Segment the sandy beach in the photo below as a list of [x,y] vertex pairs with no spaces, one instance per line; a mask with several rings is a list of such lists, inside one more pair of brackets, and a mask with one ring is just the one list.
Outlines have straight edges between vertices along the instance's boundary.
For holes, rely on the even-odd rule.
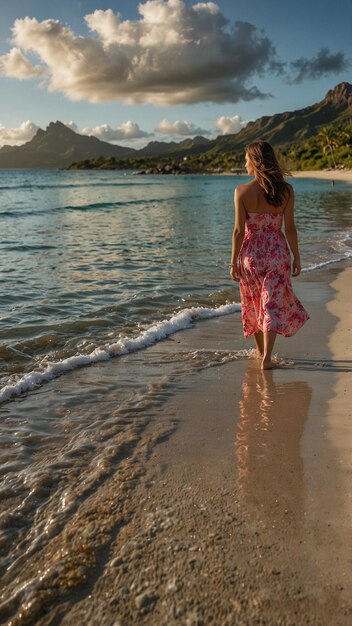
[[295,178],[315,178],[323,180],[332,180],[337,181],[352,182],[352,169],[345,169],[343,170],[321,170],[293,171],[291,175]]
[[[121,376],[122,366],[128,376],[141,363],[155,369],[155,382],[150,386],[150,402],[133,408],[134,417],[115,438],[112,419],[102,423],[102,440],[105,444],[105,457],[78,477],[74,491],[56,501],[54,497],[47,503],[45,541],[38,535],[36,545],[10,569],[4,577],[7,589],[0,606],[0,622],[14,625],[89,624],[100,626],[165,625],[306,624],[325,626],[350,624],[352,615],[351,532],[352,525],[351,488],[351,332],[351,265],[337,264],[313,274],[302,275],[294,285],[312,318],[298,334],[289,340],[277,339],[277,369],[263,373],[247,351],[251,344],[240,338],[243,354],[233,350],[234,338],[240,326],[239,314],[205,321],[152,347],[122,364],[116,361],[72,373],[70,380],[80,389],[94,379]],[[161,369],[178,362],[180,354],[189,356],[188,376],[176,376],[166,385]],[[47,404],[65,388],[61,378],[44,391]],[[108,399],[96,396],[97,414],[103,411]]]
[[[352,612],[351,593],[352,586],[350,533],[352,526],[350,467],[351,363],[348,347],[351,341],[350,293],[348,289],[352,276],[352,268],[341,273],[336,269],[321,275],[322,283],[312,292],[308,281],[300,285],[300,294],[309,307],[311,320],[297,337],[288,342],[281,340],[278,347],[279,354],[284,354],[287,364],[273,372],[261,373],[254,361],[212,367],[196,374],[164,407],[164,414],[174,415],[179,423],[176,431],[156,447],[147,464],[147,471],[133,495],[139,506],[114,546],[113,559],[92,600],[96,608],[103,595],[110,598],[111,610],[101,605],[101,620],[116,612],[117,624],[296,624],[349,624]],[[202,325],[179,338],[183,349],[206,345],[209,350],[225,350],[231,343],[231,317]],[[84,602],[62,621],[69,624],[78,619],[93,619]]]
[[[121,624],[320,624],[350,624],[352,577],[349,565],[352,554],[349,539],[352,523],[352,509],[347,496],[351,487],[348,469],[351,394],[348,384],[351,374],[351,362],[347,347],[351,339],[351,320],[346,298],[352,274],[351,267],[341,274],[337,269],[325,275],[330,281],[329,289],[324,279],[311,300],[308,281],[300,286],[302,297],[308,302],[312,320],[288,347],[282,339],[278,349],[292,363],[273,372],[261,373],[254,361],[241,363],[241,385],[233,363],[201,372],[172,398],[164,409],[177,417],[179,425],[174,434],[156,447],[148,463],[148,471],[134,493],[140,504],[133,519],[116,544],[114,555],[117,562],[101,590],[112,595]],[[231,342],[231,318],[201,327],[180,340],[184,348],[203,346],[206,337],[208,349],[224,350]],[[117,589],[129,589],[122,606]],[[321,306],[323,299],[327,303],[329,314]]]

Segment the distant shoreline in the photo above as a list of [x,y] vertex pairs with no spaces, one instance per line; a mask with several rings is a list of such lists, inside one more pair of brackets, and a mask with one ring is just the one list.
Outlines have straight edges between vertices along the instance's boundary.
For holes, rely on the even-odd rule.
[[[293,171],[291,172],[292,178],[314,178],[322,180],[335,181],[342,181],[352,183],[352,169],[334,170],[315,170]],[[71,170],[76,171],[110,171],[114,172],[118,171],[122,172],[133,171],[134,174],[141,175],[155,175],[162,176],[169,175],[174,176],[175,172],[169,172],[165,173],[161,171],[159,172],[137,171],[130,168],[126,169],[110,168],[106,168],[102,169],[98,168],[78,168],[64,167],[42,168],[30,168],[26,167],[22,168],[0,168],[0,170],[44,170],[48,171],[53,170],[58,170],[65,171]],[[205,176],[209,175],[226,176],[232,176],[234,177],[247,175],[245,171],[241,172],[229,172],[231,171],[222,172],[207,170],[209,171],[181,171],[176,173],[179,175],[194,175]]]
[[297,178],[315,178],[325,180],[344,181],[352,183],[352,169],[346,169],[344,170],[314,170],[296,171],[292,171],[292,177]]
[[[293,171],[291,173],[292,176],[286,178],[314,178],[322,180],[335,181],[342,181],[352,183],[352,169],[346,169],[344,170],[315,170]],[[208,175],[238,176],[247,175],[246,172],[241,173],[227,172],[207,172]]]
[[[315,170],[293,171],[291,173],[293,178],[314,178],[322,180],[335,181],[342,181],[352,183],[352,169],[336,170],[330,169],[332,170]],[[240,171],[234,172],[220,172],[208,170],[203,172],[201,171],[182,171],[177,173],[182,175],[203,175],[238,176],[245,176],[247,175],[245,171],[241,172]],[[149,172],[144,170],[144,171],[138,173],[139,176],[142,172],[147,175],[153,174],[154,175],[165,175],[166,172]],[[174,172],[167,172],[166,174],[174,175]]]
[[[345,169],[343,170],[315,170],[293,171],[291,173],[293,178],[314,178],[322,180],[337,181],[342,181],[352,183],[352,169]],[[240,171],[234,172],[220,172],[208,170],[209,171],[185,171],[177,172],[177,174],[186,175],[202,175],[239,176],[245,176],[247,175],[245,171],[241,172]],[[155,172],[142,170],[138,175],[144,174],[149,175],[151,174],[156,175],[163,175],[167,174],[175,175],[173,171],[167,172]]]
[[[345,169],[343,170],[295,170],[291,172],[292,178],[316,178],[321,180],[340,181],[352,183],[352,169]],[[179,175],[206,176],[246,176],[246,172],[218,172],[209,170],[207,171],[182,171],[176,173]],[[18,167],[0,168],[0,170],[58,170],[67,171],[72,170],[76,172],[96,171],[100,168],[82,168],[60,167],[46,168],[38,167],[39,168]],[[134,173],[138,175],[144,174],[148,176],[165,175],[163,172],[147,172],[142,170]],[[99,171],[110,172],[114,172],[118,171],[123,172],[132,171],[132,167],[125,170],[116,168],[106,169],[105,168]],[[168,175],[176,175],[172,172],[168,172]]]

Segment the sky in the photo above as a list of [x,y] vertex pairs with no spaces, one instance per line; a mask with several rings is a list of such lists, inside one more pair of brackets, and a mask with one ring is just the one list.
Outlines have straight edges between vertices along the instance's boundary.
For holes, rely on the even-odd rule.
[[0,0],[0,144],[18,145],[32,138],[38,127],[45,129],[51,121],[61,120],[77,132],[95,135],[101,139],[138,148],[153,140],[174,141],[201,134],[210,138],[238,131],[249,121],[267,115],[300,109],[322,100],[328,90],[344,80],[352,83],[352,0],[297,0],[293,3],[285,0],[220,0],[216,2],[180,0],[61,0],[53,4],[43,0]]

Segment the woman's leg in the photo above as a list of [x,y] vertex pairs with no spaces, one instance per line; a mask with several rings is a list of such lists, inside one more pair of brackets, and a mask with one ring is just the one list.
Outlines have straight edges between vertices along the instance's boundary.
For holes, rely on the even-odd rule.
[[262,369],[272,369],[271,355],[274,345],[276,338],[277,333],[274,331],[264,332],[264,350],[262,364]]
[[264,352],[264,340],[263,333],[262,331],[258,331],[253,335],[256,346],[257,352],[257,356],[261,358],[263,358]]

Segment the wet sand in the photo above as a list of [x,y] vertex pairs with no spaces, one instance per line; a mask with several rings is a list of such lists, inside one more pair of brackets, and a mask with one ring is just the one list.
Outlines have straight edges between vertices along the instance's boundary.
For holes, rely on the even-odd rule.
[[[23,624],[90,624],[102,626],[167,625],[309,624],[326,626],[352,623],[352,548],[350,539],[352,526],[351,429],[351,291],[352,267],[342,264],[299,277],[294,286],[312,318],[295,338],[277,340],[278,368],[262,373],[256,361],[233,350],[251,347],[238,333],[241,321],[237,315],[206,321],[140,353],[140,365],[156,369],[149,404],[133,405],[134,419],[115,437],[112,420],[102,430],[102,440],[111,453],[76,476],[71,499],[50,528],[50,511],[57,511],[64,492],[52,497],[42,514],[46,531],[45,540],[20,557],[19,563],[13,565],[14,577],[5,573],[4,580],[8,585],[0,606],[0,618],[12,626]],[[82,389],[83,377],[118,376],[122,365],[115,361],[72,374],[70,380]],[[65,390],[64,378],[47,387],[46,399]],[[178,365],[180,376],[174,369],[167,385],[163,379],[169,362]],[[133,371],[134,358],[124,361],[130,377]],[[96,397],[97,413],[104,408],[104,398]],[[188,370],[183,369],[187,354]]]

